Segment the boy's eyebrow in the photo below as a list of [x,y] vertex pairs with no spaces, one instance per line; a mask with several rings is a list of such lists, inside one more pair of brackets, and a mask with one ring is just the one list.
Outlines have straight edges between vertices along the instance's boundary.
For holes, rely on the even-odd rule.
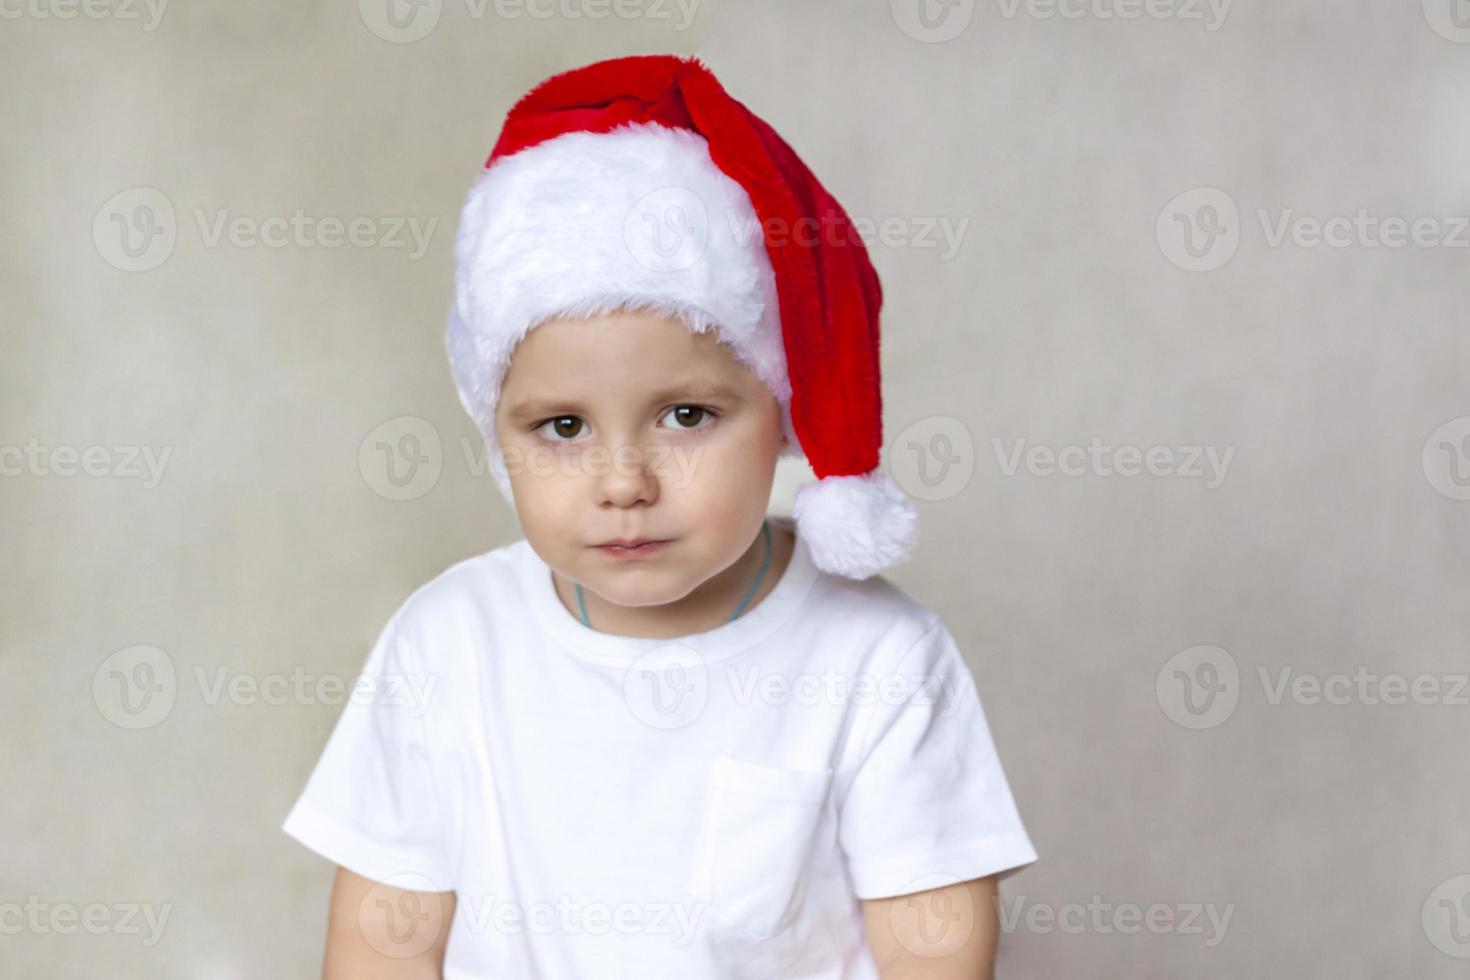
[[[724,383],[700,381],[667,386],[649,395],[650,405],[679,398],[696,399],[721,399],[737,402],[741,400],[741,394],[733,387]],[[580,412],[585,410],[577,399],[538,398],[520,402],[507,408],[507,417],[514,419],[528,419]]]

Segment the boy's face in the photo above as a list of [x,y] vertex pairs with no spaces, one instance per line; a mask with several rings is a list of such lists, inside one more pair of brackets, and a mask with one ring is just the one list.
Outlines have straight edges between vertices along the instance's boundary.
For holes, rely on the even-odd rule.
[[[553,569],[609,601],[626,607],[673,603],[731,565],[750,547],[766,516],[776,463],[784,443],[779,402],[712,332],[694,333],[679,321],[646,312],[619,312],[585,319],[548,321],[538,326],[515,348],[496,408],[495,425],[521,525],[530,545]],[[598,547],[615,539],[653,539],[667,542],[639,556]]]

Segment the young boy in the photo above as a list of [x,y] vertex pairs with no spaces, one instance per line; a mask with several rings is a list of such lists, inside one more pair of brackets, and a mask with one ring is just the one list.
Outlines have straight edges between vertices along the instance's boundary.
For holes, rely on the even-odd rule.
[[[654,55],[602,62],[550,78],[517,103],[466,203],[456,244],[457,288],[447,338],[454,378],[526,537],[455,565],[416,591],[389,619],[363,670],[382,697],[348,705],[283,829],[337,864],[324,974],[331,980],[416,977],[612,980],[989,978],[994,960],[996,879],[1034,861],[967,667],[941,619],[877,573],[906,559],[917,538],[913,506],[877,467],[880,445],[877,278],[846,215],[774,130],[729,96],[699,61]],[[798,489],[793,518],[765,513],[779,457],[804,456],[820,479]],[[400,690],[430,692],[405,704]]]

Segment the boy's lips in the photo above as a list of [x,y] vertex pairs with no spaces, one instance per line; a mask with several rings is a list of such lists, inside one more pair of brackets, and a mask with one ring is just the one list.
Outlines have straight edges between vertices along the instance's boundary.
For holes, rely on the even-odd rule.
[[635,557],[654,553],[670,542],[671,539],[633,538],[629,539],[616,539],[594,546],[611,555],[622,557]]

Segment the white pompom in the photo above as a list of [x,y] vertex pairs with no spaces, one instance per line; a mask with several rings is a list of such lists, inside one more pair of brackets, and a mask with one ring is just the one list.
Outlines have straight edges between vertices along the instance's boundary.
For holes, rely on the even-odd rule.
[[875,470],[867,474],[854,476],[832,476],[798,487],[792,512],[800,535],[807,544],[815,565],[824,571],[860,581],[908,559],[918,541],[917,513],[911,500],[888,475]]

